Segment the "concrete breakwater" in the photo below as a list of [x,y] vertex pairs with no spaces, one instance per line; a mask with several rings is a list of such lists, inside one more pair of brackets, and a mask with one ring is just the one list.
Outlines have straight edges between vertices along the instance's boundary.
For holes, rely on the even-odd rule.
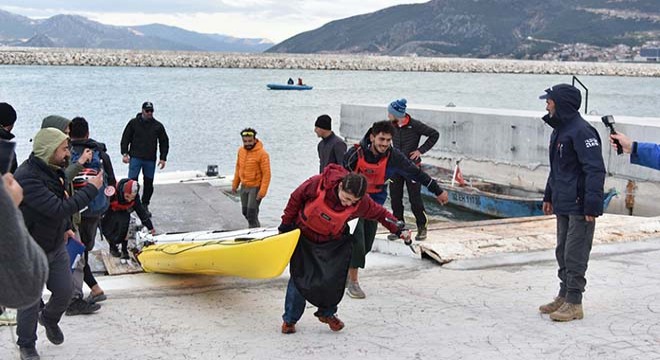
[[393,71],[440,72],[536,74],[573,75],[626,76],[639,77],[660,77],[660,64],[642,63],[608,63],[566,62],[484,59],[440,58],[321,54],[250,54],[206,52],[155,51],[83,49],[33,48],[0,47],[0,65],[98,66],[157,67],[249,68],[254,69],[283,69]]

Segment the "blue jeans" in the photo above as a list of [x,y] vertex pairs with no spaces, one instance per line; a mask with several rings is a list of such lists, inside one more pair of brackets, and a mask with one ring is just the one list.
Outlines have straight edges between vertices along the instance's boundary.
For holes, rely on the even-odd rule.
[[128,177],[137,181],[139,176],[141,169],[143,174],[143,186],[144,188],[142,197],[142,201],[143,205],[149,205],[153,192],[153,181],[155,173],[156,161],[154,160],[147,160],[135,157],[131,157],[129,164],[129,170]]
[[[297,289],[292,279],[289,279],[285,300],[285,311],[282,317],[284,322],[291,324],[295,324],[301,318],[306,306],[306,300]],[[320,309],[313,315],[318,316],[323,316],[327,317],[335,314],[337,310],[337,306],[327,309]]]

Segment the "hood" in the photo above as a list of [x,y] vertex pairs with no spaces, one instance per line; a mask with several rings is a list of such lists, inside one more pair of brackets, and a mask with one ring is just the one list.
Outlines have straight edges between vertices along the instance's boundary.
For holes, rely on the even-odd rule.
[[554,128],[555,128],[563,124],[579,115],[579,111],[581,104],[581,94],[579,90],[573,86],[568,84],[559,84],[545,90],[546,93],[539,98],[553,100],[555,104],[555,115],[551,117],[550,114],[546,114],[543,118],[544,121]]
[[337,164],[332,163],[326,166],[323,171],[321,176],[323,183],[323,187],[326,189],[331,189],[335,187],[341,180],[345,175],[349,174],[348,170]]
[[33,152],[34,156],[40,159],[45,163],[50,165],[50,160],[56,149],[69,138],[61,131],[51,127],[40,129],[33,139]]
[[51,115],[43,119],[41,127],[42,129],[47,128],[54,128],[58,129],[63,132],[64,132],[69,125],[71,121],[61,116],[55,115]]

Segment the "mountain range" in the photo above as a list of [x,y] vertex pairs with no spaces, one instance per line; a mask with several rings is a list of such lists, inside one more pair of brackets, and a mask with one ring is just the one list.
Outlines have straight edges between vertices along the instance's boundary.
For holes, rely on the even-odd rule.
[[134,49],[157,50],[219,51],[232,52],[261,52],[274,44],[270,41],[265,39],[253,39],[237,38],[216,34],[206,34],[186,30],[176,27],[158,24],[135,26],[119,26],[107,25],[76,15],[58,15],[45,19],[34,19],[0,10],[0,44],[10,46],[81,48]]
[[622,44],[629,46],[639,46],[647,43],[660,42],[660,8],[658,0],[433,0],[426,3],[395,6],[371,13],[333,21],[317,29],[296,35],[270,48],[267,52],[294,53],[354,53],[386,55],[453,56],[468,57],[537,58],[548,52],[568,44],[583,44],[604,48]]

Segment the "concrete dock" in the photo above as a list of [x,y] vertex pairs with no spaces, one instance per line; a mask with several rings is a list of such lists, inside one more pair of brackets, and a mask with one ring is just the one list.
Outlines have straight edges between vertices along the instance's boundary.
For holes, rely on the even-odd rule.
[[[361,272],[361,284],[368,297],[362,301],[344,297],[337,314],[347,325],[341,332],[334,333],[311,314],[316,310],[309,306],[298,325],[296,334],[284,335],[279,332],[288,272],[275,279],[256,281],[222,277],[139,274],[97,277],[109,298],[95,315],[63,317],[64,344],[56,346],[49,343],[42,327],[38,327],[38,352],[46,359],[346,359],[660,359],[660,245],[659,218],[604,216],[598,221],[595,244],[587,276],[587,291],[584,296],[585,320],[557,324],[537,312],[537,306],[552,299],[557,290],[556,266],[551,253],[554,230],[552,217],[462,224],[434,224],[426,242],[417,242],[413,252],[399,241],[390,242],[380,233],[377,252],[369,254],[366,269]],[[244,226],[237,204],[220,193],[219,204],[205,204],[220,190],[205,185],[165,187],[158,186],[152,210],[157,228],[170,230],[179,220],[193,227],[214,220],[208,228],[232,226],[234,220]],[[0,327],[0,359],[18,359],[14,327]],[[209,219],[191,215],[196,207],[213,209]],[[187,204],[191,192],[199,195],[194,204]],[[525,251],[519,244],[532,244]],[[431,261],[431,251],[440,257]],[[401,253],[399,257],[381,252]]]

